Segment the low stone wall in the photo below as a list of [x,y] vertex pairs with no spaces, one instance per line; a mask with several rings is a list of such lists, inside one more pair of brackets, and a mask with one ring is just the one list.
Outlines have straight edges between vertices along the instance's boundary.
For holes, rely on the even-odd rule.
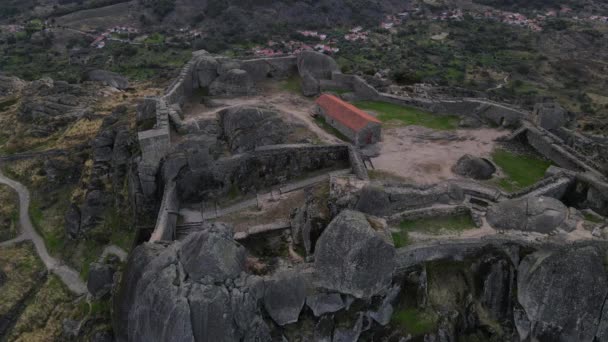
[[407,97],[403,97],[384,93],[380,93],[375,100],[401,105],[417,107],[441,115],[455,115],[473,117],[498,125],[513,126],[519,125],[520,120],[527,118],[530,115],[525,111],[510,107],[487,100],[481,99],[465,98],[457,100],[439,99],[428,99]]
[[545,157],[555,163],[559,166],[567,169],[580,172],[581,171],[588,171],[597,172],[593,168],[589,167],[586,163],[580,160],[574,155],[565,149],[559,141],[555,139],[545,131],[536,127],[528,127],[526,134],[526,137],[528,144]]
[[321,84],[321,90],[329,90],[326,88],[339,88],[348,89],[352,91],[359,100],[373,100],[378,98],[380,94],[375,88],[370,85],[362,78],[356,75],[352,75],[339,73],[333,73],[331,83],[325,85]]
[[443,206],[434,206],[406,211],[395,214],[387,218],[387,222],[390,224],[398,224],[404,220],[414,220],[428,218],[446,217],[467,214],[471,214],[471,209],[464,205],[454,205],[452,206],[447,205]]

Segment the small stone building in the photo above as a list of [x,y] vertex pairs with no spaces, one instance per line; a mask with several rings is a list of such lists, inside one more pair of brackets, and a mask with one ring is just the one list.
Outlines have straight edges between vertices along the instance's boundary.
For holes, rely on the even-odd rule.
[[350,139],[352,143],[358,146],[362,146],[379,142],[381,138],[381,123],[378,119],[359,109],[353,105],[342,100],[335,96],[327,94],[322,94],[316,101],[316,114],[322,116],[328,124],[335,128],[341,133]]

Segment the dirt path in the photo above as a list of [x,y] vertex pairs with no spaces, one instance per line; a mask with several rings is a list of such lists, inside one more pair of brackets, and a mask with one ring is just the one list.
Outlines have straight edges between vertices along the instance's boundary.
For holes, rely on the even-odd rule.
[[31,240],[34,245],[38,255],[47,269],[51,272],[55,273],[70,290],[79,295],[87,294],[87,289],[85,283],[81,280],[78,272],[71,268],[63,264],[58,260],[52,257],[48,252],[41,236],[37,233],[32,224],[29,216],[30,194],[28,190],[24,185],[9,178],[0,173],[0,183],[5,184],[12,188],[18,193],[19,199],[19,219],[21,231],[19,237],[1,244],[0,246],[6,246],[20,241]]
[[415,182],[419,184],[433,184],[447,179],[460,178],[451,171],[452,166],[456,164],[457,160],[466,153],[479,157],[489,157],[494,147],[496,138],[508,133],[500,130],[485,128],[472,130],[438,131],[418,126],[405,126],[385,129],[382,142],[378,144],[379,154],[372,159],[375,169],[385,171],[389,173]]

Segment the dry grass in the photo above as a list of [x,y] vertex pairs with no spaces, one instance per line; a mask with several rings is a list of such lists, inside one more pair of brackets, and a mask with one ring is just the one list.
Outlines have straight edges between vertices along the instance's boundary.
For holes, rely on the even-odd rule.
[[34,288],[40,273],[44,267],[37,257],[32,244],[28,242],[5,248],[0,249],[0,270],[6,274],[7,280],[5,284],[1,287],[2,299],[0,302],[0,316],[4,315],[32,289]]
[[69,317],[70,313],[75,309],[72,296],[70,293],[55,275],[51,275],[36,294],[17,321],[11,333],[9,340],[14,341],[41,342],[61,339],[62,331],[62,322],[64,318]]

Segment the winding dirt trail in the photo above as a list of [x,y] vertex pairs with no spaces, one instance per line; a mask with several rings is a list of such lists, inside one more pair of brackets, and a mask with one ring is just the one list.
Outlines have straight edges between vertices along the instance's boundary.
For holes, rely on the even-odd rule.
[[0,183],[4,184],[12,188],[18,193],[19,201],[19,220],[21,231],[19,236],[14,239],[1,243],[0,247],[7,246],[26,240],[32,240],[38,255],[43,262],[47,269],[57,275],[68,288],[77,295],[83,295],[88,292],[85,284],[80,278],[78,272],[64,264],[57,259],[52,257],[48,252],[41,236],[37,233],[32,224],[29,216],[30,194],[28,190],[24,185],[5,176],[0,171]]

